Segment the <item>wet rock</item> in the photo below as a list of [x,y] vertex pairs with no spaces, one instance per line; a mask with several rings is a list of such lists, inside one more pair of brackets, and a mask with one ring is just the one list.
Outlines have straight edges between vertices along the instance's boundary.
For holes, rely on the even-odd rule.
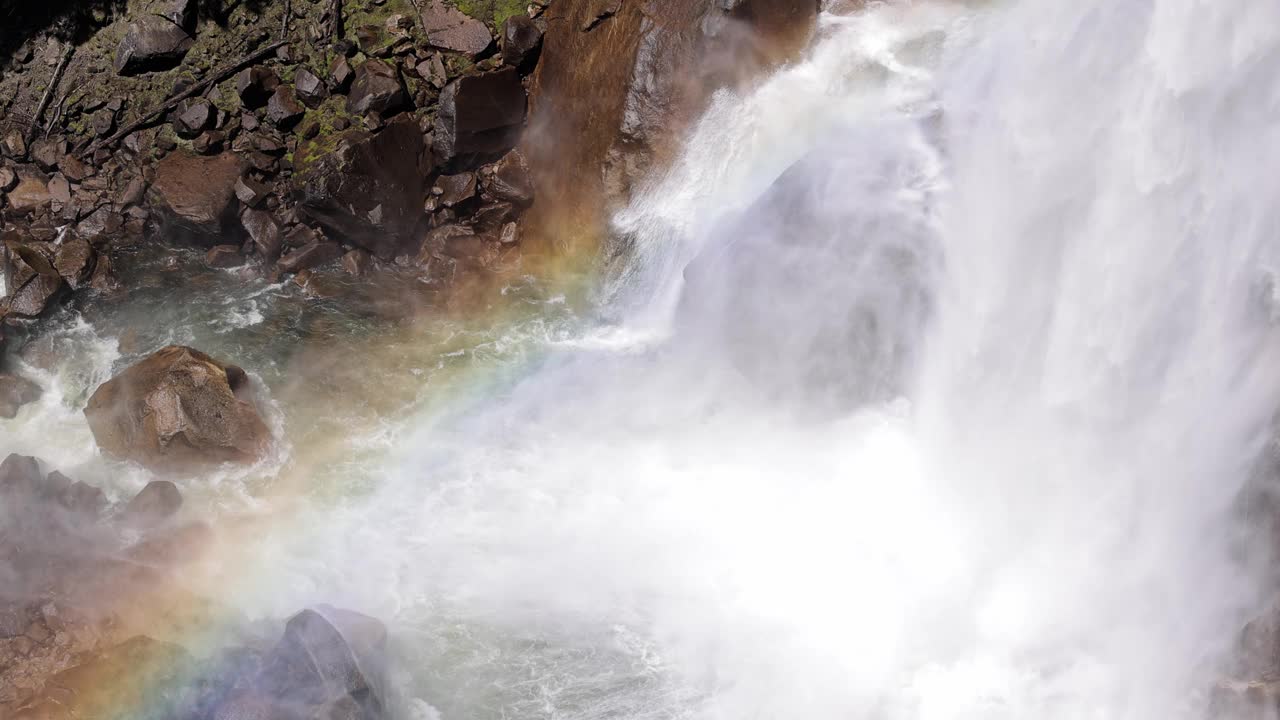
[[518,150],[513,150],[498,161],[493,167],[493,171],[487,178],[485,191],[496,199],[508,202],[518,207],[529,207],[533,202],[533,187],[528,164],[523,154]]
[[514,67],[495,72],[461,77],[442,90],[434,131],[434,150],[445,166],[454,170],[470,169],[500,157],[514,147],[521,133],[525,113],[526,101],[524,89]]
[[223,269],[228,268],[237,267],[243,264],[244,260],[240,253],[240,247],[236,245],[216,245],[207,251],[205,258],[205,263],[210,267]]
[[175,67],[182,59],[193,44],[193,38],[179,26],[164,18],[152,15],[146,15],[129,24],[117,48],[114,63],[115,71],[121,75],[130,75]]
[[331,706],[338,701],[350,699],[362,713],[356,717],[377,718],[382,716],[384,707],[387,637],[384,625],[371,617],[322,605],[299,613],[289,620],[283,637],[264,662],[262,672],[254,685],[268,697],[285,698],[311,706]]
[[509,222],[502,226],[499,236],[499,242],[505,245],[514,245],[519,243],[520,237],[520,232],[519,225],[514,222]]
[[409,97],[402,84],[397,68],[392,64],[378,60],[367,60],[356,68],[346,104],[348,112],[360,115],[372,112],[387,116],[396,110],[404,109],[409,104]]
[[252,109],[260,108],[266,105],[276,89],[280,84],[280,79],[273,71],[262,67],[250,67],[237,74],[235,80],[237,92],[244,107]]
[[182,495],[175,484],[169,481],[160,480],[148,483],[128,504],[120,516],[121,522],[139,528],[151,528],[161,524],[177,513],[183,503]]
[[439,193],[440,203],[445,207],[452,207],[465,202],[475,197],[477,186],[475,172],[464,172],[459,174],[441,176],[437,181],[436,187],[442,192]]
[[18,411],[22,406],[36,401],[42,396],[42,390],[39,385],[23,377],[7,373],[0,373],[0,418],[9,419],[16,417]]
[[370,267],[372,260],[370,255],[363,250],[356,249],[350,251],[343,255],[342,260],[343,269],[350,275],[359,276],[364,274]]
[[471,17],[451,6],[443,0],[427,0],[421,7],[421,26],[430,46],[444,50],[463,54],[473,58],[484,53],[492,44],[493,39],[484,23]]
[[341,247],[336,243],[323,240],[314,240],[300,247],[292,250],[281,257],[277,263],[277,267],[283,272],[292,273],[321,266],[338,259],[342,254]]
[[480,207],[472,216],[472,222],[477,231],[484,233],[492,233],[497,231],[513,217],[515,213],[514,207],[508,202],[496,202]]
[[487,263],[491,258],[491,243],[467,226],[455,223],[451,223],[433,229],[426,234],[414,263],[420,267],[430,267],[433,259],[440,260],[460,261],[465,265],[478,267]]
[[86,284],[92,272],[95,253],[92,247],[88,241],[79,237],[69,237],[57,249],[53,263],[55,268],[71,289],[78,289]]
[[268,102],[267,109],[267,118],[281,129],[290,129],[305,115],[305,108],[298,100],[292,87],[282,84],[277,87]]
[[543,40],[543,31],[534,20],[525,14],[516,14],[504,21],[501,33],[501,55],[505,63],[526,73],[536,64]]
[[[103,206],[91,213],[79,222],[76,227],[76,234],[91,242],[100,242],[113,239],[123,230],[124,220],[119,213],[109,206]],[[137,204],[145,190],[145,186],[140,185],[137,189],[138,199],[126,204]]]
[[212,127],[215,115],[215,109],[209,101],[201,98],[187,99],[178,105],[173,120],[174,130],[180,137],[188,139],[194,138],[206,130]]
[[[406,116],[392,122],[376,136],[362,130],[348,130],[338,137],[331,151],[320,154],[313,162],[299,167],[294,179],[294,193],[299,203],[299,212],[328,229],[334,236],[364,248],[381,258],[389,260],[417,240],[419,226],[426,222],[422,204],[425,193],[425,178],[431,172],[422,135],[416,123]],[[304,142],[295,156],[308,156],[310,146]]]
[[261,457],[270,442],[270,433],[252,402],[249,376],[237,366],[224,364],[194,349],[171,345],[151,355],[100,386],[90,398],[84,412],[96,441],[104,452],[157,469],[182,469],[222,462],[248,463]]
[[234,226],[236,220],[234,187],[241,174],[240,161],[231,153],[214,156],[201,156],[179,151],[166,156],[157,164],[152,190],[166,226],[183,234],[202,239],[223,237],[226,230]]
[[281,234],[279,226],[269,212],[250,208],[245,210],[241,215],[242,224],[261,256],[269,260],[274,260],[279,256],[282,246]]
[[40,316],[49,308],[65,289],[65,284],[61,277],[40,274],[36,274],[23,284],[17,291],[13,293],[10,300],[9,311],[13,316],[32,318]]
[[317,108],[328,95],[328,90],[324,82],[307,68],[303,67],[298,69],[295,74],[294,85],[298,99],[307,106],[311,108]]

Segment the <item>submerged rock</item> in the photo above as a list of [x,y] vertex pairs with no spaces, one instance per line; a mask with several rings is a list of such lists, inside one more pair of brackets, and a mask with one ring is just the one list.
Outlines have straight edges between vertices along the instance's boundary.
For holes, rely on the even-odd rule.
[[22,406],[36,401],[41,397],[42,391],[39,385],[23,377],[7,373],[0,373],[0,418],[11,419],[16,417],[18,411]]
[[225,364],[188,347],[168,346],[139,362],[96,389],[84,411],[98,446],[107,453],[158,469],[181,469],[221,462],[251,462],[261,457],[270,442],[270,433],[251,400],[250,380],[242,369]]

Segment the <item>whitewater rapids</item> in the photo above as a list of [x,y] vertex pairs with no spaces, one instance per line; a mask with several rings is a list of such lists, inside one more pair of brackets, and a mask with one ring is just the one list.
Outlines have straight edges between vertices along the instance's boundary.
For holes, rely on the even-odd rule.
[[959,719],[1202,719],[1242,623],[1266,601],[1256,543],[1237,506],[1280,402],[1279,204],[1273,198],[1280,137],[1280,4],[1253,0],[1163,0],[972,3],[907,0],[825,15],[808,55],[746,92],[718,94],[678,161],[616,218],[628,253],[601,292],[601,312],[538,331],[537,350],[474,380],[449,409],[415,415],[368,473],[373,489],[342,502],[306,502],[227,569],[226,599],[252,617],[275,617],[322,600],[386,618],[395,639],[401,712],[418,718]]

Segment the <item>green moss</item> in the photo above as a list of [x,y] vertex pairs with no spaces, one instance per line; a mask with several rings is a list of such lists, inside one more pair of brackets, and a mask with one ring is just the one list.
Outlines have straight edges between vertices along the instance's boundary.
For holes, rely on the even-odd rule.
[[345,118],[350,128],[360,127],[360,118],[347,112],[344,96],[334,95],[326,99],[320,106],[313,110],[308,110],[299,127],[312,122],[317,124],[319,131],[315,138],[299,142],[297,150],[290,159],[298,176],[305,176],[314,163],[335,150],[339,139],[344,131],[335,127],[340,118]]
[[507,18],[526,12],[526,0],[453,0],[453,4],[462,12],[487,24],[496,32]]

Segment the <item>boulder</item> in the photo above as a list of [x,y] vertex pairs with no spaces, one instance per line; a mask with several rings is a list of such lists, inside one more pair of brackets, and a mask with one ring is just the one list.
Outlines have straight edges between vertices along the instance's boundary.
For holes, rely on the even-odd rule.
[[202,156],[182,151],[176,151],[166,156],[157,164],[151,189],[165,225],[181,234],[200,239],[222,239],[227,229],[234,227],[236,218],[234,187],[241,174],[240,162],[235,155],[228,153],[215,156]]
[[256,109],[265,106],[280,83],[280,79],[272,70],[261,67],[251,67],[241,71],[235,77],[236,88],[242,104],[245,108]]
[[277,87],[267,103],[267,118],[278,127],[287,130],[297,124],[305,114],[306,109],[298,100],[292,87],[282,84]]
[[65,143],[55,139],[38,139],[33,141],[30,147],[30,157],[44,172],[52,172],[58,168],[59,162],[65,150]]
[[0,192],[6,192],[13,188],[17,184],[18,180],[17,174],[10,167],[0,167]]
[[409,104],[409,96],[405,90],[397,69],[394,65],[380,60],[367,60],[356,68],[346,103],[348,112],[360,115],[372,112],[385,116],[397,110],[403,109]]
[[159,480],[148,483],[126,506],[120,517],[121,521],[134,527],[149,528],[159,525],[175,514],[183,505],[183,498],[176,485],[169,481]]
[[261,256],[269,260],[275,260],[279,255],[282,247],[281,232],[278,224],[269,212],[250,208],[244,211],[241,216],[241,222]]
[[339,717],[379,718],[383,716],[386,677],[386,628],[374,618],[353,612],[322,605],[297,614],[287,622],[283,637],[264,661],[261,673],[254,683],[255,688],[268,697],[311,706],[329,707],[344,699],[354,702],[358,714]]
[[121,75],[132,75],[144,72],[169,69],[178,65],[194,42],[191,36],[179,26],[165,18],[153,15],[146,15],[129,24],[117,48],[114,64],[116,72]]
[[173,118],[173,123],[175,131],[180,137],[188,139],[194,138],[214,125],[215,109],[209,101],[202,98],[192,98],[184,101],[178,105]]
[[23,377],[7,373],[0,373],[0,418],[11,419],[15,417],[19,409],[24,405],[34,402],[42,396],[42,390],[39,385]]
[[17,173],[17,183],[6,194],[9,210],[13,213],[19,215],[25,215],[49,206],[52,200],[48,188],[48,178],[35,171],[21,168]]
[[419,3],[421,27],[430,46],[451,52],[455,52],[474,58],[484,53],[492,45],[493,39],[484,23],[458,10],[444,0],[428,0],[424,3]]
[[10,298],[9,311],[13,316],[32,318],[42,315],[57,299],[65,289],[65,284],[61,277],[41,274],[35,274],[15,291]]
[[78,289],[87,282],[92,273],[94,261],[96,254],[88,241],[79,237],[69,237],[63,241],[56,251],[53,264],[59,274],[73,290]]
[[324,82],[307,68],[303,67],[296,70],[294,84],[297,98],[308,107],[317,108],[328,95],[328,90]]
[[475,172],[465,172],[456,174],[441,176],[432,192],[439,191],[440,203],[445,207],[451,208],[474,198],[477,190],[476,177]]
[[300,247],[294,249],[282,256],[276,264],[282,272],[295,273],[320,266],[336,260],[342,256],[342,250],[339,244],[320,239],[311,241]]
[[299,166],[294,178],[294,192],[301,213],[328,229],[331,235],[364,248],[383,259],[390,260],[418,239],[419,227],[425,223],[423,200],[426,194],[425,181],[431,170],[421,130],[411,118],[401,116],[376,135],[362,130],[348,130],[338,136],[332,148],[321,152],[309,141],[300,145],[295,157],[317,156],[311,162]]
[[258,207],[270,193],[270,187],[249,177],[241,177],[235,184],[234,191],[237,198],[246,206],[252,208]]
[[469,169],[498,158],[513,148],[520,136],[525,115],[526,103],[525,91],[516,70],[511,67],[494,72],[465,76],[451,83],[442,91],[434,127],[434,149],[441,162],[450,170]]
[[488,194],[498,200],[508,202],[518,207],[529,207],[533,202],[533,187],[528,165],[524,155],[518,150],[513,150],[494,164],[492,173],[487,177],[485,189]]
[[208,250],[205,257],[205,262],[209,267],[216,268],[231,268],[240,266],[244,263],[244,259],[240,253],[240,246],[236,245],[225,245],[216,245]]
[[250,379],[242,369],[220,362],[190,347],[168,346],[138,362],[99,387],[90,398],[84,412],[97,444],[105,452],[158,470],[183,469],[224,462],[249,463],[263,456],[271,436],[251,399]]
[[342,93],[347,91],[354,78],[354,72],[346,57],[339,56],[331,63],[329,72],[331,81],[334,91]]
[[543,31],[535,21],[526,14],[516,14],[504,21],[501,33],[501,54],[504,62],[526,74],[536,64],[543,40]]

